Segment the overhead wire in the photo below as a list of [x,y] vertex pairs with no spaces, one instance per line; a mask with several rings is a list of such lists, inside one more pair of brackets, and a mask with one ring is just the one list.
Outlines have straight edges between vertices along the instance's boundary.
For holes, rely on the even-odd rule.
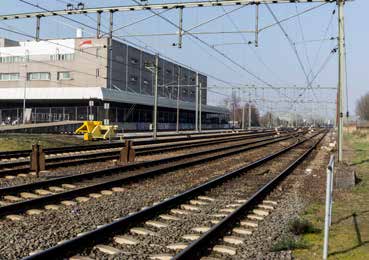
[[[223,52],[215,48],[205,41],[195,35],[194,35],[186,30],[182,30],[187,34],[200,42],[214,51],[231,63],[256,79],[261,82],[273,88],[273,85],[268,82],[264,80],[253,72],[248,69],[237,62],[233,59],[231,58]],[[169,23],[175,27],[179,28],[179,26],[167,18],[157,14],[157,16],[158,16]],[[143,5],[142,4],[135,0],[131,0],[134,2],[139,5]],[[157,13],[150,9],[149,11],[153,13]]]
[[[186,68],[193,69],[187,65],[185,65],[182,63],[180,63],[171,58],[159,53],[160,52],[156,50],[151,47],[149,47],[155,51],[150,50],[148,51],[153,52],[156,54],[160,54],[160,56],[170,60]],[[50,12],[51,11],[43,7],[38,4],[34,4],[24,0],[17,0],[24,3],[40,9],[46,11]],[[89,28],[95,29],[95,28],[80,22],[74,19],[67,17],[64,15],[59,15],[62,17],[69,20],[77,23],[81,25],[84,25]],[[144,48],[143,46],[139,46],[136,44],[125,39],[122,39],[125,41],[135,46],[148,50],[149,45],[148,47],[145,42],[144,44],[145,44]],[[204,74],[209,77],[209,73],[205,73],[198,71],[202,74]],[[214,76],[210,76],[214,79],[216,79],[218,78]],[[123,38],[116,37],[115,35],[114,35],[112,36],[121,39]],[[156,17],[158,14],[155,12],[154,12]],[[120,62],[115,60],[114,62],[122,63]],[[79,50],[77,49],[77,51],[81,51]],[[105,59],[107,58],[103,57],[101,58],[105,58]]]

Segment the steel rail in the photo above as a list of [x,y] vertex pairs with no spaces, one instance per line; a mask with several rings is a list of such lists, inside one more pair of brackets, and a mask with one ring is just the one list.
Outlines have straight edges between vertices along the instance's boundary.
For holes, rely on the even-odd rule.
[[[150,167],[149,169],[137,174],[127,175],[106,181],[67,191],[54,194],[48,195],[33,199],[21,201],[0,207],[0,216],[17,213],[49,203],[57,202],[63,199],[68,199],[98,191],[111,188],[117,185],[120,185],[147,178],[153,177],[179,169],[221,158],[253,149],[263,147],[267,144],[271,144],[292,138],[294,136],[288,136],[264,142],[256,141],[252,143],[257,144],[253,146],[243,144],[248,146],[213,155],[209,155],[205,157],[198,157],[201,155],[207,155],[210,151],[203,151],[196,153],[177,156],[170,158],[166,158],[153,161],[131,164],[93,172],[70,176],[32,183],[3,188],[0,189],[0,196],[15,194],[23,191],[27,191],[65,183],[69,181],[75,181],[97,178],[117,173],[134,169],[140,167]],[[186,158],[195,157],[191,160],[187,160],[172,163],[171,160],[187,159]],[[211,151],[220,151],[225,148],[218,148]],[[160,166],[163,162],[169,164]],[[160,167],[150,168],[155,165]]]
[[[213,140],[205,140],[193,143],[185,144],[169,143],[171,144],[162,145],[154,147],[142,147],[136,146],[136,155],[142,156],[156,153],[160,153],[178,150],[179,149],[199,147],[209,145],[235,141],[251,139],[260,137],[269,136],[273,134],[274,133],[265,133],[249,135],[234,136],[226,137],[221,139]],[[119,158],[120,151],[104,151],[100,152],[86,154],[81,154],[69,156],[65,156],[50,158],[46,158],[46,165],[47,169],[53,169],[61,167],[66,167],[70,166],[103,161],[115,159]],[[11,162],[8,163],[0,164],[0,167],[6,168],[10,168],[12,169],[0,170],[0,177],[9,175],[13,175],[27,171],[30,171],[30,167],[20,167],[21,166],[26,166],[30,164],[29,160],[25,161]],[[20,168],[14,168],[19,166]]]
[[247,165],[209,181],[196,187],[190,189],[169,199],[167,199],[155,205],[127,216],[121,218],[94,230],[64,242],[40,252],[24,258],[24,260],[45,259],[63,259],[66,257],[71,256],[84,248],[92,246],[94,244],[99,243],[111,237],[111,236],[145,220],[163,212],[200,194],[229,180],[261,165],[293,149],[320,134],[322,133],[318,133],[308,138],[302,140],[279,151],[257,160]]
[[216,242],[219,238],[226,234],[226,232],[230,230],[230,226],[231,227],[241,219],[244,214],[251,210],[255,206],[264,198],[286,177],[312,152],[324,137],[327,132],[325,132],[314,144],[291,164],[270,181],[264,185],[259,189],[244,203],[233,212],[218,223],[205,233],[198,239],[193,242],[183,250],[172,258],[176,260],[195,259],[200,259],[204,254],[204,252],[208,252],[211,244]]
[[[274,132],[274,130],[267,130],[269,131],[258,132],[258,131],[235,133],[226,133],[222,132],[213,134],[201,135],[201,133],[194,133],[186,135],[180,135],[176,137],[175,135],[163,135],[158,137],[175,137],[170,139],[146,140],[135,140],[138,139],[148,138],[146,137],[135,137],[133,138],[129,137],[124,140],[134,140],[135,145],[149,145],[153,144],[166,143],[180,141],[203,139],[214,137],[223,137],[235,135],[249,135],[263,133],[267,133]],[[124,147],[124,143],[120,142],[113,142],[115,143],[96,144],[90,145],[72,146],[52,148],[45,148],[44,151],[47,154],[51,154],[67,152],[71,152],[91,150],[111,148],[115,148]],[[30,156],[31,150],[26,149],[28,150],[8,151],[0,152],[0,159],[8,159],[14,157],[25,157]]]

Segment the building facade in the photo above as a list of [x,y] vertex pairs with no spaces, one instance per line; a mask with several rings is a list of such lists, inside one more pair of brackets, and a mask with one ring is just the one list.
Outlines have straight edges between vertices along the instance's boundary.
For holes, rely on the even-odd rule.
[[[90,100],[94,101],[94,107],[88,112],[95,114],[95,119],[102,120],[99,110],[103,107],[103,103],[110,103],[110,120],[114,122],[127,123],[146,123],[141,128],[147,128],[152,119],[153,94],[155,71],[155,55],[133,47],[121,42],[113,40],[110,50],[108,38],[85,38],[59,39],[43,41],[31,41],[19,42],[2,38],[0,42],[0,108],[2,112],[0,116],[0,121],[9,116],[3,111],[22,108],[23,101],[33,117],[38,117],[37,109],[43,113],[43,120],[51,120],[47,114],[55,114],[50,108],[58,109],[60,116],[60,108],[63,107],[63,119],[87,120],[87,110],[79,108],[88,106]],[[228,110],[221,108],[207,105],[207,77],[183,66],[159,57],[158,68],[159,123],[168,124],[164,128],[172,128],[169,124],[175,123],[177,103],[180,108],[181,123],[190,125],[194,123],[195,113],[196,90],[201,101],[203,124],[221,124],[227,122]],[[23,109],[17,112],[16,118],[22,117]]]

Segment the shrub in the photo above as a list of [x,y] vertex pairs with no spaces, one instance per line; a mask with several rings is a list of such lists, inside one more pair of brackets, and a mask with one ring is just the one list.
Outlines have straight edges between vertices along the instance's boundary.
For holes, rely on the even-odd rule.
[[307,244],[304,241],[300,240],[295,240],[294,238],[288,237],[284,237],[274,245],[273,244],[272,250],[273,252],[289,250],[300,249],[304,249],[308,248]]
[[289,231],[293,233],[295,235],[300,235],[310,233],[317,233],[321,231],[317,229],[313,226],[313,224],[307,220],[302,219],[298,218],[296,218],[290,222],[289,225]]

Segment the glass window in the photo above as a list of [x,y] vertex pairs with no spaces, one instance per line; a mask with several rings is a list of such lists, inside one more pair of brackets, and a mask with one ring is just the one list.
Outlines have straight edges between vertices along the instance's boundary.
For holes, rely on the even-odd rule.
[[71,73],[68,71],[64,71],[66,72],[58,72],[58,80],[69,80],[73,79],[71,77]]
[[18,73],[0,73],[0,80],[3,81],[8,81],[19,80],[20,76],[20,74]]
[[28,73],[28,80],[50,80],[50,73],[48,72],[31,72],[33,73]]

